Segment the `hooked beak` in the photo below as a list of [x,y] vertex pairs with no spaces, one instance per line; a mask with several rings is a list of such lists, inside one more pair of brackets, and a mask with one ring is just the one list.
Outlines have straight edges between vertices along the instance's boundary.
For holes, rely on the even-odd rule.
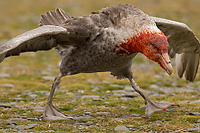
[[168,53],[163,53],[159,55],[159,62],[161,63],[159,63],[162,68],[167,71],[168,74],[171,75],[173,71],[172,64],[171,66],[171,61],[170,61]]

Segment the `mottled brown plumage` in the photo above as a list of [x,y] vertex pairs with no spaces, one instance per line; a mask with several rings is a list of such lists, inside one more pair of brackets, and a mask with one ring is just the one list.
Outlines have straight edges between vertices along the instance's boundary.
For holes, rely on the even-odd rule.
[[108,7],[88,15],[73,18],[59,8],[55,12],[51,11],[41,16],[40,27],[24,33],[12,39],[0,47],[0,61],[2,62],[4,58],[25,52],[43,50],[48,50],[55,48],[62,60],[60,66],[60,74],[55,79],[43,115],[44,119],[52,120],[57,119],[63,119],[70,118],[63,114],[52,105],[52,100],[54,92],[62,77],[67,75],[71,75],[81,73],[101,72],[110,71],[112,75],[118,78],[128,78],[134,90],[140,94],[144,98],[147,105],[146,111],[145,113],[148,118],[151,113],[160,110],[166,110],[167,107],[172,106],[179,106],[175,104],[163,104],[155,102],[146,97],[140,90],[138,85],[134,82],[131,70],[132,59],[139,53],[142,53],[150,59],[158,63],[165,70],[170,74],[172,73],[172,69],[169,58],[167,53],[169,48],[169,53],[171,57],[177,56],[176,60],[177,64],[177,69],[179,77],[185,76],[186,80],[193,81],[196,75],[199,63],[199,40],[189,28],[185,24],[164,19],[161,18],[151,17],[144,13],[138,8],[129,4],[119,4],[114,6]]

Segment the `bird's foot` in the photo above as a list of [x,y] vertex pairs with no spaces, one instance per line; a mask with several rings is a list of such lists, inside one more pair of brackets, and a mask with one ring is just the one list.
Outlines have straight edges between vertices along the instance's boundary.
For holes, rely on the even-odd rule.
[[148,119],[149,118],[151,114],[157,111],[166,111],[168,107],[175,106],[176,106],[180,107],[181,106],[177,104],[165,103],[159,103],[152,100],[146,97],[145,101],[147,106],[146,105],[145,115]]
[[68,119],[72,119],[72,117],[66,116],[66,115],[62,113],[51,104],[49,104],[47,103],[44,109],[43,115],[43,119],[46,120],[57,120]]

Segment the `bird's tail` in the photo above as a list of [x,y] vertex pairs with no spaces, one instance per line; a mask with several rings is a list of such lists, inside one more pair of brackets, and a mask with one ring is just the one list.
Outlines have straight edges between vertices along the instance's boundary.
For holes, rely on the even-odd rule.
[[56,9],[55,13],[54,11],[52,11],[46,12],[46,15],[41,15],[41,19],[39,25],[39,26],[46,25],[55,25],[59,26],[63,24],[66,20],[71,18],[68,14],[61,9]]

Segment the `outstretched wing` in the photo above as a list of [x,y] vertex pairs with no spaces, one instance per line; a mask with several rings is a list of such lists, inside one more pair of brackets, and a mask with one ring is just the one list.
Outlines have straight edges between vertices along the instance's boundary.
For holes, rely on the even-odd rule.
[[51,11],[46,13],[46,15],[42,15],[42,19],[40,21],[40,27],[37,28],[24,33],[12,39],[0,47],[0,62],[1,62],[7,57],[16,55],[20,55],[20,53],[25,52],[43,50],[49,50],[59,45],[61,49],[68,45],[73,46],[75,46],[79,44],[84,43],[85,38],[88,38],[90,30],[86,32],[84,29],[84,26],[74,26],[72,22],[73,22],[72,18],[69,22],[70,23],[66,23],[67,20],[71,18],[69,15],[60,9],[56,9],[56,11],[55,12]]
[[187,81],[193,81],[196,75],[198,68],[199,65],[200,43],[198,39],[192,31],[186,24],[170,20],[161,18],[153,17],[151,17],[152,20],[156,22],[157,27],[167,36],[170,47],[169,48],[169,54],[172,58],[173,57],[176,55],[176,67],[178,74],[178,75],[180,78],[184,75]]
[[56,41],[56,40],[62,36],[63,39],[63,36],[68,36],[69,33],[66,28],[61,27],[59,26],[49,25],[45,25],[40,27],[26,32],[14,38],[13,38],[6,43],[1,46],[0,49],[0,62],[2,62],[6,57],[11,56],[18,55],[23,52],[35,51],[42,50],[49,50],[58,45]]

